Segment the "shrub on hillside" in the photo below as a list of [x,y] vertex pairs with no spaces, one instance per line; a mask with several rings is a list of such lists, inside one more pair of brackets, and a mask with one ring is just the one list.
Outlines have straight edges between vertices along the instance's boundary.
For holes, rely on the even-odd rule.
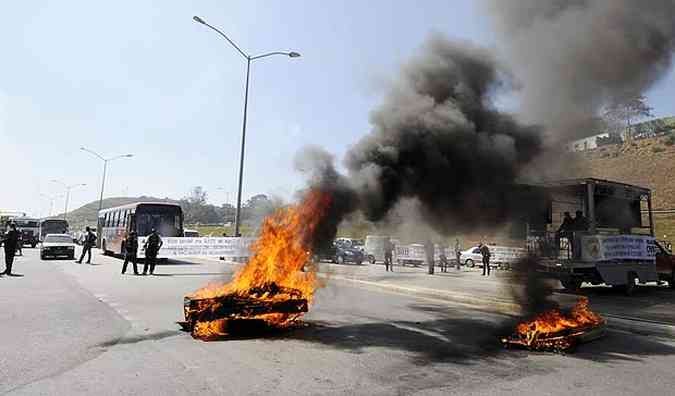
[[665,141],[664,139],[664,144],[668,146],[670,146],[675,145],[675,134],[671,133],[666,137]]
[[667,150],[663,147],[659,146],[655,146],[652,148],[652,152],[654,153],[658,153],[666,151]]

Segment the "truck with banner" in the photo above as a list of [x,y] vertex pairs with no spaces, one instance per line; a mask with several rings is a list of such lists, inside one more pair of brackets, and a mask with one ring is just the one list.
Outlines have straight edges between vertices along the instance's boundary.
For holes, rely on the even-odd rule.
[[528,186],[530,212],[523,215],[527,239],[528,253],[538,256],[541,271],[558,278],[565,289],[576,290],[584,283],[609,285],[623,288],[628,295],[632,294],[639,283],[668,281],[671,287],[675,287],[675,274],[672,256],[655,241],[652,211],[651,190],[642,187],[599,179],[588,178],[553,182]]

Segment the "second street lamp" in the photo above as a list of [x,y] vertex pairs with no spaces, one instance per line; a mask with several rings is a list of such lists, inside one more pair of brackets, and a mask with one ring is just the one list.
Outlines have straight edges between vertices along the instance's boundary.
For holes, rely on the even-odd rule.
[[255,60],[275,55],[280,55],[287,56],[291,58],[297,58],[301,56],[298,52],[275,51],[253,56],[246,53],[238,46],[226,35],[222,31],[207,23],[200,17],[194,15],[193,20],[214,30],[228,41],[246,61],[247,66],[246,71],[245,100],[244,99],[243,119],[240,158],[238,181],[237,202],[235,216],[235,224],[234,237],[239,236],[240,225],[241,221],[241,203],[242,187],[246,134],[247,110],[251,62]]
[[107,163],[116,159],[125,158],[129,158],[133,157],[133,154],[128,154],[120,155],[108,158],[106,158],[94,151],[86,148],[82,146],[80,149],[93,155],[102,160],[104,164],[101,188],[99,202],[98,211],[102,210],[102,202],[104,191],[106,174],[107,172]]
[[52,180],[52,182],[60,184],[65,188],[66,192],[65,204],[64,211],[64,220],[67,221],[67,215],[69,199],[71,189],[77,187],[82,186],[86,186],[86,184],[82,183],[75,184],[69,185],[59,180]]

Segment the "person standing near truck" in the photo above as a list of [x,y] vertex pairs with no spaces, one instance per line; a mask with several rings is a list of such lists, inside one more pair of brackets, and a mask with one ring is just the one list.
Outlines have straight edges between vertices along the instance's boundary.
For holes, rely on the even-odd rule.
[[490,274],[490,258],[491,254],[489,249],[487,245],[482,243],[479,248],[482,256],[483,270],[482,276],[489,276]]
[[0,275],[6,275],[11,276],[13,262],[16,252],[17,247],[19,240],[18,232],[16,228],[16,224],[11,223],[9,227],[9,231],[3,236],[2,240],[4,248],[5,258],[5,263],[6,267],[4,272],[0,273]]
[[144,246],[145,250],[145,260],[143,272],[143,275],[146,275],[149,270],[150,275],[154,275],[155,267],[159,250],[163,244],[163,242],[157,231],[153,228],[150,235],[148,236]]

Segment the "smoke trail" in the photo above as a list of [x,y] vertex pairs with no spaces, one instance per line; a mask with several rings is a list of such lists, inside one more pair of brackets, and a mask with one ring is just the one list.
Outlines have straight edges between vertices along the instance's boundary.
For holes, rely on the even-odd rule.
[[498,112],[492,104],[492,96],[508,82],[506,72],[489,52],[466,43],[451,42],[435,34],[425,44],[420,54],[404,66],[399,80],[393,84],[382,105],[371,113],[372,131],[353,146],[347,154],[345,162],[353,186],[359,197],[360,207],[369,219],[378,221],[383,218],[401,198],[407,197],[419,199],[423,216],[436,230],[443,233],[497,224],[507,219],[517,203],[510,199],[513,184],[523,167],[540,152],[541,145],[538,128],[519,125],[510,115]]
[[594,131],[589,123],[603,105],[642,93],[660,79],[671,67],[675,40],[675,0],[657,0],[646,2],[627,0],[525,0],[513,1],[487,0],[489,12],[494,18],[497,29],[504,41],[508,59],[522,84],[522,97],[521,112],[525,120],[546,126],[550,135],[558,140],[591,135]]

